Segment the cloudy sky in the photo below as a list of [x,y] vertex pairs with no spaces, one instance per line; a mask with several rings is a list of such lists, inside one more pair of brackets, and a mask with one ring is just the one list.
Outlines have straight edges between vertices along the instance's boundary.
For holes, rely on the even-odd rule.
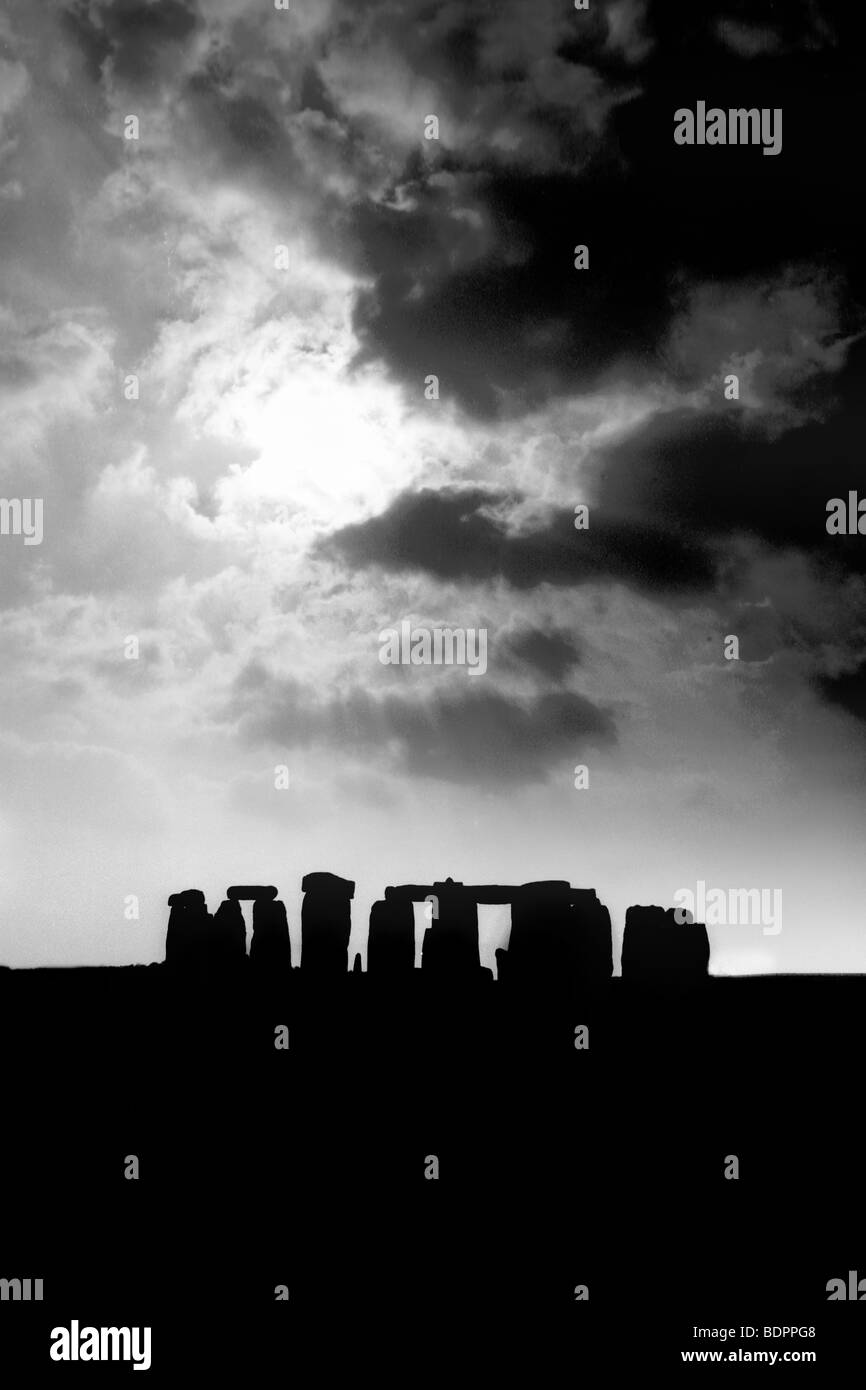
[[[857,61],[843,8],[801,0],[703,5],[596,0],[582,13],[565,0],[292,0],[286,13],[267,0],[6,0],[0,20],[0,496],[44,499],[43,544],[0,536],[0,960],[8,964],[124,963],[162,958],[169,891],[201,886],[213,910],[230,882],[276,882],[296,927],[301,874],[323,868],[357,879],[356,934],[385,884],[445,877],[484,882],[559,877],[599,890],[619,936],[628,903],[664,903],[693,885],[783,890],[783,931],[724,926],[711,932],[716,971],[866,970],[864,819],[866,780],[866,537],[827,535],[826,501],[866,485],[862,462],[866,356]],[[698,103],[783,109],[783,152],[674,145],[674,110]],[[488,670],[381,665],[379,632],[400,622],[488,629]],[[726,635],[739,636],[740,661],[724,660]],[[740,400],[725,400],[724,378],[739,375]],[[575,245],[589,246],[589,270],[574,269]],[[589,767],[590,788],[575,790],[575,765]],[[577,505],[589,506],[589,530],[572,525]],[[424,398],[428,375],[439,377],[439,400]]]

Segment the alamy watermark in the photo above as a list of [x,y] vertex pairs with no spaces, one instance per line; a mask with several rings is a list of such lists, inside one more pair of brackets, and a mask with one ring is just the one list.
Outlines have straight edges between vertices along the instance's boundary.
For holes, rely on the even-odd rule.
[[148,1327],[102,1327],[88,1326],[80,1327],[78,1319],[73,1319],[69,1328],[58,1326],[51,1330],[50,1358],[55,1361],[132,1361],[134,1371],[149,1370],[151,1363],[152,1329]]
[[712,107],[708,109],[705,101],[698,101],[695,112],[688,108],[679,108],[674,115],[675,126],[674,139],[678,145],[763,145],[763,155],[777,156],[782,150],[782,108],[723,109]]
[[469,676],[483,674],[487,671],[487,628],[413,628],[410,620],[404,618],[399,627],[382,630],[378,638],[380,645],[379,660],[382,665],[452,665],[467,666]]
[[707,888],[705,881],[699,880],[695,891],[687,888],[678,889],[674,894],[675,920],[681,925],[697,921],[707,926],[724,925],[761,925],[763,935],[778,935],[782,928],[782,889]]
[[0,1301],[43,1301],[43,1279],[19,1278],[0,1278]]
[[827,501],[826,506],[827,513],[826,528],[827,533],[833,535],[866,535],[866,497],[860,499],[856,490],[849,490],[847,500],[842,498],[833,498]]
[[23,536],[25,545],[41,545],[43,538],[43,499],[39,498],[12,499],[0,498],[0,536]]

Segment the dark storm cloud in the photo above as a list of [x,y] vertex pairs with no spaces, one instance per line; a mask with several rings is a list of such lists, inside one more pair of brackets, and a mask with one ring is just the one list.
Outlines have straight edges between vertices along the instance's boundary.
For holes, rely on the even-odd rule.
[[560,630],[551,631],[535,628],[525,628],[513,632],[497,645],[497,665],[510,665],[518,669],[525,668],[550,681],[559,682],[580,663],[580,651],[570,634]]
[[860,448],[866,429],[866,341],[852,345],[839,372],[823,371],[790,391],[790,403],[802,409],[801,422],[788,427],[775,416],[772,429],[732,401],[713,413],[687,408],[660,414],[627,437],[589,459],[593,503],[588,531],[575,532],[572,513],[565,509],[554,514],[543,528],[528,532],[509,532],[501,514],[521,499],[477,489],[404,492],[382,514],[339,530],[320,544],[321,552],[354,568],[377,566],[386,571],[425,571],[445,580],[502,578],[519,589],[544,583],[574,585],[593,580],[618,580],[646,592],[711,591],[726,578],[733,536],[754,536],[774,547],[802,549],[827,575],[866,572],[866,550],[861,537],[827,534],[827,505],[831,498],[845,498],[861,481]]
[[778,31],[770,26],[724,19],[717,22],[716,31],[720,41],[741,57],[750,58],[778,53],[783,46],[781,37]]
[[832,677],[823,675],[817,679],[817,689],[826,702],[843,710],[857,719],[866,722],[866,660],[853,671]]
[[825,376],[808,388],[814,402],[823,397],[828,419],[809,422],[770,437],[748,425],[736,408],[708,416],[683,410],[661,416],[595,461],[599,476],[598,507],[641,519],[647,525],[675,524],[697,543],[743,530],[778,546],[795,546],[811,552],[826,565],[866,570],[866,554],[860,537],[830,536],[826,532],[827,502],[834,497],[846,498],[862,477],[861,449],[866,419],[866,343],[855,345],[842,372],[836,377]]
[[142,0],[112,0],[108,3],[78,1],[65,9],[64,17],[68,30],[82,47],[91,77],[96,80],[106,59],[111,59],[114,77],[132,86],[147,84],[159,74],[165,51],[189,38],[196,29],[199,22],[195,6],[179,0],[161,0],[157,3],[147,3]]
[[32,384],[39,380],[39,374],[33,362],[19,356],[0,349],[0,388],[8,388],[15,389]]
[[[354,317],[361,359],[379,359],[414,389],[433,371],[446,394],[480,417],[519,414],[557,396],[588,391],[609,373],[634,381],[670,375],[662,348],[682,284],[768,274],[789,261],[810,258],[860,282],[863,225],[852,198],[843,131],[858,117],[853,86],[828,82],[819,47],[839,26],[817,24],[815,7],[803,0],[778,17],[775,6],[648,4],[641,0],[599,0],[583,13],[558,0],[481,2],[341,4],[312,40],[265,51],[268,27],[254,6],[239,7],[235,18],[177,0],[71,5],[67,17],[94,75],[108,60],[116,83],[175,82],[179,123],[190,116],[197,157],[216,158],[274,195],[289,191],[314,223],[322,252],[339,257],[369,282],[357,295]],[[700,97],[728,104],[785,107],[783,155],[765,160],[758,151],[674,147],[672,112]],[[747,23],[780,33],[786,62],[746,60],[719,37],[719,25]],[[209,36],[197,72],[178,67],[176,57],[204,25]],[[440,143],[422,138],[428,101],[443,121]],[[590,248],[590,270],[575,271],[573,247]]]
[[783,8],[772,0],[731,0],[724,7],[725,15],[715,21],[715,31],[719,41],[740,57],[747,59],[778,55],[800,49],[816,49],[833,46],[837,39],[833,23],[820,12],[828,7],[815,0],[787,0]]
[[99,82],[101,76],[103,63],[112,51],[112,43],[104,29],[91,18],[90,8],[85,0],[76,0],[61,12],[61,22],[66,31],[75,41],[83,56],[87,74],[91,82],[95,84]]
[[226,75],[212,69],[194,75],[190,80],[188,90],[191,101],[198,109],[200,120],[210,128],[216,140],[233,147],[239,157],[257,156],[266,160],[284,139],[282,127],[264,100],[248,94],[233,95],[221,88]]
[[684,51],[691,51],[700,62],[712,53],[719,60],[767,58],[773,60],[786,53],[830,48],[836,45],[856,21],[845,0],[711,0],[699,6],[691,5],[688,0],[651,0],[648,20],[651,31],[658,41],[654,56],[660,57],[659,46],[676,61]]
[[[857,127],[855,88],[828,84],[821,54],[811,42],[785,65],[763,65],[759,71],[717,41],[716,25],[729,9],[675,5],[650,7],[648,29],[666,36],[635,69],[628,101],[611,100],[594,123],[577,119],[594,97],[587,86],[571,111],[551,84],[534,86],[512,156],[446,128],[422,172],[411,160],[396,182],[407,197],[403,204],[359,203],[352,224],[373,283],[359,298],[354,324],[368,355],[384,359],[394,373],[414,385],[434,371],[464,407],[484,417],[522,412],[551,396],[590,390],[606,371],[637,378],[666,372],[658,350],[675,311],[674,292],[680,283],[771,274],[785,263],[809,258],[860,281],[863,225],[850,194],[850,172],[840,131]],[[783,153],[771,160],[749,150],[676,147],[672,137],[673,112],[700,99],[727,105],[782,106],[785,124]],[[553,55],[593,72],[609,96],[608,51],[595,29],[570,26],[568,40],[553,23],[545,30]],[[432,175],[438,169],[463,178],[460,195],[490,226],[486,247],[469,265],[460,252],[466,234],[453,219],[458,194],[450,201]],[[444,107],[461,111],[457,73],[417,40],[416,69],[436,72]],[[799,6],[783,25],[786,46],[797,48],[793,36],[814,34],[810,6]],[[573,269],[573,246],[589,246],[590,270]],[[566,138],[552,158],[547,143],[552,129]],[[486,70],[480,92],[507,79]],[[467,7],[483,29],[484,7]],[[437,37],[425,31],[423,41],[435,48]]]
[[610,102],[630,89],[632,63],[651,48],[643,31],[644,0],[594,0],[590,9],[580,14],[560,0],[535,0],[531,7],[522,0],[453,0],[433,6],[426,0],[398,0],[394,2],[343,0],[335,38],[363,55],[372,51],[390,52],[428,85],[441,91],[447,107],[470,144],[475,130],[495,157],[497,131],[508,130],[512,138],[505,147],[516,153],[532,138],[540,161],[546,166],[585,158],[592,141],[600,135],[604,114]]
[[[410,694],[374,696],[359,687],[322,702],[317,691],[305,689],[298,681],[277,678],[260,665],[251,665],[238,677],[228,713],[237,722],[242,737],[252,743],[265,742],[289,748],[319,743],[355,751],[380,751],[382,758],[393,770],[450,782],[492,784],[544,780],[555,766],[566,763],[588,746],[608,746],[616,741],[614,717],[580,694],[568,691],[549,692],[522,700],[506,696],[492,688],[486,675],[475,682],[461,670],[455,670],[449,689],[424,690],[426,668],[413,669],[416,689]],[[459,678],[464,688],[453,688]]]
[[[400,27],[392,7],[383,7],[375,32],[410,58],[414,72],[438,89],[442,114],[441,146],[420,144],[393,181],[400,196],[390,205],[377,198],[355,206],[351,229],[373,284],[359,298],[354,323],[366,356],[383,358],[405,380],[436,372],[465,408],[484,416],[521,412],[562,391],[590,387],[609,366],[650,351],[665,315],[664,269],[648,268],[622,234],[632,218],[617,172],[617,151],[610,139],[611,110],[637,92],[629,60],[648,49],[641,39],[643,4],[597,5],[580,16],[560,4],[540,3],[530,14],[524,4],[443,6],[434,21]],[[591,245],[593,273],[579,276],[573,269],[574,244]],[[463,220],[466,213],[485,225],[482,243]]]
[[[471,231],[457,223],[443,205],[441,189],[418,189],[418,209],[406,212],[371,204],[356,211],[355,228],[375,277],[374,287],[358,296],[354,325],[367,355],[384,358],[395,373],[417,385],[429,371],[439,375],[443,393],[456,396],[466,409],[483,416],[523,413],[554,395],[590,389],[613,367],[651,356],[669,317],[669,294],[664,266],[649,264],[626,234],[631,205],[620,183],[598,180],[575,212],[576,184],[563,178],[517,175],[473,185],[491,227],[488,251],[472,258]],[[590,247],[590,272],[573,270],[575,244]],[[461,265],[461,247],[469,252]]]
[[[589,391],[612,370],[637,381],[670,373],[661,348],[675,314],[682,281],[734,281],[745,275],[771,275],[779,264],[816,254],[842,276],[855,264],[860,222],[850,223],[847,209],[815,187],[812,194],[768,171],[762,182],[750,170],[735,188],[730,164],[720,163],[719,186],[700,189],[701,173],[687,159],[675,170],[659,168],[659,151],[668,145],[671,106],[657,145],[647,153],[647,164],[627,181],[608,169],[578,180],[521,174],[475,182],[475,196],[491,228],[488,249],[464,264],[460,251],[470,235],[444,209],[441,189],[409,184],[417,205],[410,212],[368,204],[357,209],[353,226],[365,253],[364,267],[375,275],[372,287],[359,295],[354,323],[367,355],[384,359],[394,373],[416,388],[429,371],[441,376],[442,390],[482,417],[520,413],[554,396]],[[574,246],[589,247],[590,270],[573,269]],[[748,200],[748,235],[743,235],[743,199]]]
[[510,534],[489,509],[511,499],[478,489],[436,491],[424,489],[416,493],[403,493],[380,516],[342,528],[320,544],[319,552],[356,568],[375,566],[392,571],[424,571],[444,580],[484,580],[502,578],[516,588],[527,589],[543,583],[573,585],[598,580],[617,580],[640,588],[661,593],[712,586],[714,567],[710,553],[675,533],[669,526],[605,517],[592,509],[588,530],[575,530],[573,511],[559,510],[544,527],[524,534]]
[[541,780],[558,764],[565,766],[587,746],[606,746],[614,742],[614,719],[578,693],[566,692],[547,693],[524,705],[486,688],[478,693],[471,689],[442,698],[430,709],[414,709],[407,704],[393,711],[395,732],[402,743],[407,772],[454,781],[503,782]]

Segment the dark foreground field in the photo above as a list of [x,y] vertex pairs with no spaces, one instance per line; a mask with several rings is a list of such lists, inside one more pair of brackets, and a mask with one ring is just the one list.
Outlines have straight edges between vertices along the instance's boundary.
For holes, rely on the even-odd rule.
[[[134,1373],[129,1365],[54,1364],[48,1355],[51,1328],[71,1322],[153,1327],[153,1382],[204,1384],[216,1370],[250,1386],[369,1379],[398,1383],[485,1376],[559,1386],[594,1366],[612,1376],[682,1370],[681,1351],[733,1347],[817,1353],[811,1375],[850,1374],[862,1361],[866,1302],[828,1301],[828,1280],[866,1274],[862,1071],[866,1022],[866,977],[799,977],[706,981],[671,994],[614,978],[593,992],[521,993],[480,974],[461,987],[416,973],[397,989],[357,973],[317,987],[298,972],[264,982],[247,969],[221,979],[154,966],[116,970],[0,971],[3,1110],[0,1277],[42,1278],[44,1302],[0,1302],[0,1372],[9,1386],[91,1380],[114,1385]],[[738,1329],[732,1342],[694,1338],[694,1327]],[[764,1337],[772,1326],[815,1330],[813,1336]],[[575,1028],[587,1026],[589,1048],[575,1048]],[[131,1154],[139,1158],[138,1180],[123,1176]],[[739,1179],[723,1176],[731,1155],[739,1159]],[[274,1047],[279,1027],[289,1027],[289,1048]],[[424,1177],[435,1154],[440,1177]]]

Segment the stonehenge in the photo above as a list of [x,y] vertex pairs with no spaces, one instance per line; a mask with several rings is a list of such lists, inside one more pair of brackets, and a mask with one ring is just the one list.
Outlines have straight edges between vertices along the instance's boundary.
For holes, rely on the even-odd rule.
[[[575,984],[594,986],[613,976],[613,947],[610,914],[593,889],[574,888],[567,880],[543,880],[514,885],[470,885],[447,878],[429,883],[389,886],[371,908],[367,941],[367,971],[362,973],[360,953],[353,957],[352,974],[368,973],[376,980],[410,979],[416,969],[416,905],[424,905],[421,968],[424,978],[470,982],[491,973],[480,964],[478,906],[508,905],[512,916],[508,947],[496,950],[497,976],[506,988],[552,991]],[[203,892],[194,888],[170,894],[165,963],[172,967],[236,968],[247,964],[245,923],[240,903],[252,902],[252,934],[248,965],[257,972],[292,971],[293,959],[287,912],[275,886],[231,885],[214,915],[209,914]],[[664,980],[694,983],[708,976],[709,942],[705,925],[678,921],[675,909],[635,905],[627,910],[622,952],[622,977],[645,984]],[[319,870],[302,877],[301,966],[305,978],[330,979],[348,975],[354,881]]]

